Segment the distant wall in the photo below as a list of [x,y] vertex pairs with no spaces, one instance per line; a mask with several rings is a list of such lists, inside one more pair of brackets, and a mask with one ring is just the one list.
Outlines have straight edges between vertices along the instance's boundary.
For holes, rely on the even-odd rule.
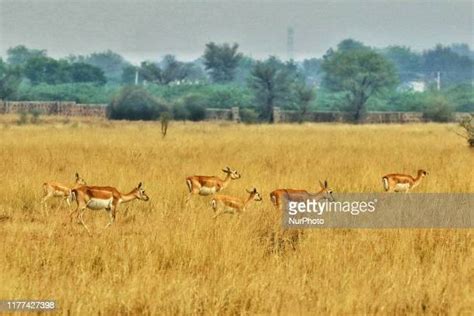
[[[309,112],[303,115],[297,111],[284,111],[277,107],[275,107],[273,112],[274,122],[277,123],[287,123],[303,121],[306,122],[347,122],[351,120],[350,114],[343,112]],[[368,112],[363,123],[418,123],[426,121],[421,112]],[[471,113],[467,113],[458,112],[454,114],[454,121],[459,121],[464,117]]]
[[[0,114],[18,113],[25,112],[38,111],[46,115],[77,116],[106,117],[106,104],[79,104],[73,101],[0,101]],[[309,112],[303,115],[296,111],[281,110],[280,108],[274,106],[273,117],[275,123],[310,122],[346,122],[350,121],[350,114],[342,112]],[[419,112],[368,112],[365,119],[364,123],[413,123],[424,122],[423,113]],[[206,108],[205,120],[222,120],[227,121],[240,122],[239,107],[233,107],[229,109]],[[464,113],[458,112],[454,114],[454,121],[458,121],[471,113]]]
[[48,115],[75,116],[83,116],[106,117],[106,104],[79,104],[73,101],[0,101],[0,114],[18,113],[25,112],[38,111],[43,114]]
[[227,109],[207,108],[206,111],[206,120],[230,120],[238,123],[240,120],[239,108],[237,107],[232,107],[231,109]]

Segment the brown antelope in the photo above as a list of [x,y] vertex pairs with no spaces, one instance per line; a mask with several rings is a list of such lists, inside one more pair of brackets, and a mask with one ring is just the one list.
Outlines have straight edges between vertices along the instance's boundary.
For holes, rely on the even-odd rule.
[[254,201],[262,201],[262,198],[256,188],[251,189],[253,190],[245,190],[249,193],[249,197],[246,199],[225,195],[218,195],[214,196],[211,202],[211,205],[215,213],[214,219],[215,218],[220,215],[227,213],[233,214],[240,213],[244,211],[249,202]]
[[192,196],[197,194],[205,196],[214,194],[222,190],[227,187],[231,180],[235,180],[241,178],[241,175],[237,171],[232,169],[227,166],[225,169],[222,169],[223,172],[227,174],[224,180],[220,179],[219,177],[213,176],[190,176],[186,178],[186,183],[189,190],[189,194],[186,200],[186,204]]
[[417,175],[415,178],[410,175],[402,174],[389,174],[382,177],[384,189],[388,192],[403,192],[407,193],[414,188],[419,185],[422,179],[423,178],[428,175],[427,171],[421,169],[417,171]]
[[332,193],[332,189],[329,188],[327,180],[323,183],[319,181],[320,186],[320,190],[316,193],[310,193],[305,190],[293,189],[278,189],[271,192],[270,196],[272,203],[276,208],[281,210],[282,204],[289,200],[296,201],[303,201],[312,198],[318,200],[326,199],[330,201],[334,201]]
[[67,186],[57,182],[47,182],[43,183],[43,197],[41,203],[46,207],[46,201],[53,197],[61,198],[60,204],[58,208],[62,205],[63,200],[67,200],[66,201],[69,207],[72,198],[71,194],[71,190],[82,185],[87,185],[84,179],[80,177],[76,171],[75,178],[75,184],[71,186]]
[[81,186],[72,190],[72,193],[75,198],[77,205],[76,209],[70,213],[70,219],[72,222],[72,215],[76,213],[81,223],[90,235],[90,231],[83,221],[83,214],[87,208],[94,210],[99,210],[104,209],[109,213],[110,219],[109,223],[104,227],[106,228],[110,226],[115,220],[117,209],[121,203],[125,203],[137,199],[145,201],[149,201],[149,198],[142,187],[142,183],[140,182],[137,187],[126,194],[121,193],[115,187],[99,186]]

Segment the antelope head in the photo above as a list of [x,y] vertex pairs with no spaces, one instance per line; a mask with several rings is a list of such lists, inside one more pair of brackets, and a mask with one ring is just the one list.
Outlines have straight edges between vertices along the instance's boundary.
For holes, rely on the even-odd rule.
[[76,177],[75,182],[78,185],[85,185],[87,184],[85,180],[76,172],[75,177]]
[[335,200],[332,194],[334,192],[328,187],[328,183],[326,179],[324,182],[324,183],[320,181],[319,182],[321,190],[320,190],[318,194],[322,195],[323,199],[327,199],[327,200],[332,202],[335,201]]
[[418,172],[417,171],[419,177],[424,177],[430,174],[426,171],[422,169],[419,169]]
[[260,194],[257,190],[258,189],[254,188],[251,190],[247,190],[249,189],[245,190],[250,194],[250,199],[253,199],[255,201],[262,201],[262,198]]
[[237,173],[239,172],[227,166],[225,169],[222,169],[223,172],[229,175],[232,180],[240,179],[241,177],[240,173]]
[[141,181],[135,189],[134,192],[135,197],[140,200],[147,201],[150,199],[148,195],[146,194],[144,189],[143,188],[142,182]]

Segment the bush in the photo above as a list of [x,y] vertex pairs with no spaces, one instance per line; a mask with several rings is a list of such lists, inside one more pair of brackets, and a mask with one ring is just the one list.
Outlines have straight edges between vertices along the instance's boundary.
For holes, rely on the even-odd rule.
[[100,85],[89,83],[73,83],[53,85],[46,84],[32,85],[22,83],[19,87],[16,100],[56,101],[74,101],[78,103],[109,103],[113,97],[119,90],[119,86],[107,85]]
[[257,123],[258,121],[258,114],[254,109],[244,108],[245,109],[240,109],[240,113],[239,113],[241,121],[245,123],[251,124],[252,123]]
[[18,125],[24,125],[28,123],[28,115],[26,111],[21,111],[20,113],[19,111],[19,116],[17,122]]
[[184,107],[188,113],[188,117],[186,117],[192,121],[200,121],[205,119],[206,113],[206,99],[204,96],[197,94],[193,94],[187,96],[183,98],[183,103]]
[[448,122],[453,120],[453,107],[449,103],[446,98],[440,95],[434,95],[426,99],[426,103],[424,107],[423,116],[426,119],[437,122]]
[[32,116],[31,119],[31,123],[34,124],[38,124],[40,123],[40,119],[41,111],[37,109],[35,109],[30,112]]
[[176,120],[184,120],[188,119],[189,115],[188,111],[187,110],[182,102],[175,103],[172,109],[173,119]]
[[123,88],[109,105],[107,109],[107,116],[111,119],[144,120],[157,120],[162,112],[168,111],[168,107],[164,103],[153,97],[142,87],[134,86],[128,86]]

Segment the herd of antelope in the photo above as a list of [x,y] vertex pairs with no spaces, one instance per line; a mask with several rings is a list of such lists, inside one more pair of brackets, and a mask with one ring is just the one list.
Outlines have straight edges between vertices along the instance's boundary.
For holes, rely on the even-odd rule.
[[[59,207],[65,199],[69,206],[72,201],[76,201],[77,207],[69,213],[71,223],[74,213],[90,235],[90,232],[83,219],[83,215],[86,209],[97,210],[105,209],[109,213],[110,219],[106,227],[110,226],[115,220],[117,209],[120,204],[136,200],[148,201],[150,197],[146,194],[141,182],[128,193],[122,193],[114,187],[106,186],[88,186],[85,180],[76,172],[74,185],[69,186],[56,182],[47,182],[43,184],[44,195],[41,202],[46,206],[46,201],[53,197],[62,198]],[[211,205],[216,217],[226,213],[234,214],[243,212],[249,203],[253,201],[262,201],[262,197],[255,187],[247,191],[248,196],[244,198],[218,194],[229,185],[232,180],[241,179],[240,173],[227,166],[223,171],[226,175],[224,179],[214,176],[190,176],[185,179],[190,194],[186,197],[186,205],[193,195],[212,196]],[[329,187],[327,181],[323,182],[319,181],[320,187],[318,192],[312,193],[305,190],[293,189],[278,189],[271,192],[270,197],[272,203],[276,208],[281,209],[284,200],[300,200],[310,196],[319,200],[324,199],[333,201],[332,191]],[[408,192],[416,187],[428,173],[424,170],[418,170],[416,177],[405,174],[388,174],[382,177],[383,187],[386,192]]]

